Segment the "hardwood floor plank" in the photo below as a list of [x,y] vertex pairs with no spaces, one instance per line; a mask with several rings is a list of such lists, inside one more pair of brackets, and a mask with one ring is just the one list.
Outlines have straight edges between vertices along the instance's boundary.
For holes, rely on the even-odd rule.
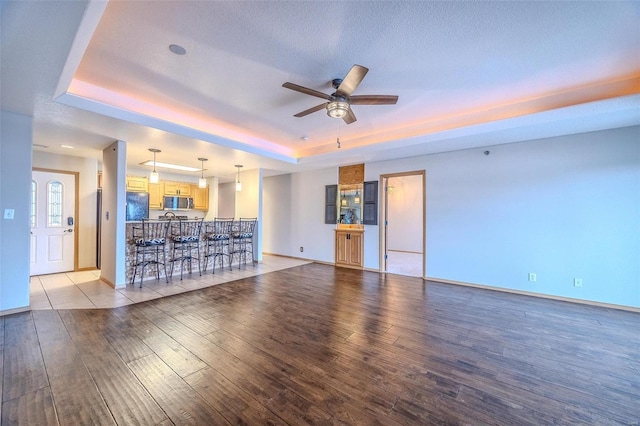
[[[364,424],[392,423],[390,420],[383,421],[391,407],[391,402],[375,390],[373,394],[376,398],[371,395],[360,403],[360,398],[350,396],[349,392],[360,395],[361,391],[355,389],[361,386],[357,377],[351,378],[344,376],[342,380],[336,379],[338,372],[330,365],[325,365],[321,368],[317,368],[313,362],[307,361],[297,355],[290,354],[276,342],[265,339],[261,340],[248,329],[243,329],[245,338],[249,339],[253,344],[249,345],[241,338],[229,333],[218,332],[206,336],[219,346],[243,360],[248,364],[270,376],[287,388],[294,391],[300,400],[306,399],[315,403],[321,411],[335,413],[339,416],[345,413],[344,406],[348,407],[349,416],[343,418],[339,417],[339,421],[349,422],[353,421]],[[345,386],[348,382],[352,386]]]
[[164,421],[167,417],[143,386],[102,335],[94,331],[94,321],[89,320],[91,311],[84,310],[60,311],[58,312],[80,354],[83,363],[90,374],[117,424],[155,424]]
[[3,426],[16,425],[58,425],[55,409],[50,388],[46,387],[28,393],[17,398],[4,402],[2,412],[1,423]]
[[289,424],[294,425],[304,424],[327,425],[335,423],[332,416],[328,413],[322,410],[306,399],[301,397],[289,389],[286,389],[271,400],[266,403],[266,407],[277,414],[279,417]]
[[271,425],[286,424],[283,420],[260,404],[250,395],[242,390],[223,375],[212,368],[208,368],[197,372],[185,379],[203,398],[227,419],[231,424],[269,424]]
[[131,361],[129,365],[140,381],[163,408],[165,412],[172,422],[177,425],[187,424],[192,425],[215,425],[230,424],[223,416],[205,401],[160,359],[154,354],[149,356]]
[[205,363],[165,333],[159,328],[145,317],[139,313],[135,312],[131,312],[127,314],[128,321],[117,324],[118,329],[117,332],[136,339],[150,351],[158,356],[174,371],[181,377],[185,377],[201,369],[207,367]]
[[29,311],[4,317],[4,325],[3,372],[2,401],[11,400],[49,386],[42,355],[32,315]]
[[3,426],[24,419],[38,423],[50,423],[52,409],[62,424],[347,424],[362,425],[475,424],[507,425],[572,424],[635,425],[640,417],[640,314],[472,288],[430,282],[415,278],[309,264],[116,309],[27,313],[0,318],[0,366]]
[[59,422],[63,425],[96,424],[106,425],[115,423],[109,410],[84,364],[57,312],[58,311],[33,311],[34,320],[40,341],[40,345],[51,386],[51,391],[55,404]]

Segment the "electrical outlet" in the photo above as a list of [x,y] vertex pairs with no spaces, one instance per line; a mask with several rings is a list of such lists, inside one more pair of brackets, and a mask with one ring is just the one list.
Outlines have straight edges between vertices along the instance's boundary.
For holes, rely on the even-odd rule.
[[301,245],[300,247],[300,252],[303,252],[304,250],[304,249]]
[[528,280],[531,282],[536,282],[537,280],[537,274],[535,273],[529,273]]
[[574,286],[577,287],[582,287],[583,283],[583,280],[580,278],[574,278]]

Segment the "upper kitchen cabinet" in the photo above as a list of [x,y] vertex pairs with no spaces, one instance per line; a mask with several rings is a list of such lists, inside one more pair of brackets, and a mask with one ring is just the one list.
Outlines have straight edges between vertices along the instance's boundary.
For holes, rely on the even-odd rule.
[[192,185],[192,190],[194,205],[194,210],[200,210],[207,211],[209,206],[209,185],[205,188],[201,188],[197,185]]
[[132,176],[126,176],[126,191],[133,192],[148,192],[148,177]]
[[164,191],[163,186],[163,183],[148,183],[149,201],[149,208],[152,209],[161,210],[162,208],[163,195]]
[[192,190],[191,192],[192,185],[189,183],[182,182],[164,181],[164,195],[173,195],[188,196],[192,196]]

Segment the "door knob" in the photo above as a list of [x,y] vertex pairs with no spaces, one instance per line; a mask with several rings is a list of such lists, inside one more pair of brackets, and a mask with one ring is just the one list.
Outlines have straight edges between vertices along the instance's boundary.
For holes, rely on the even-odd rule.
[[73,229],[69,229],[62,232],[67,232],[72,233],[73,231]]

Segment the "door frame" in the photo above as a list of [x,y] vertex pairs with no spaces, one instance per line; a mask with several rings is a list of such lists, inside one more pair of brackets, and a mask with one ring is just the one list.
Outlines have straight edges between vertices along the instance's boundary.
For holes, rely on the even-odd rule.
[[[32,172],[36,171],[41,172],[55,173],[62,174],[73,175],[75,183],[74,204],[74,217],[73,234],[74,248],[73,271],[78,271],[78,252],[79,238],[78,234],[79,224],[79,172],[70,171],[64,170],[52,169],[36,167],[32,167]],[[33,181],[33,174],[32,179]]]
[[413,171],[385,174],[380,175],[380,198],[382,201],[379,211],[380,215],[379,238],[380,245],[379,246],[379,270],[382,274],[387,272],[385,255],[387,243],[387,228],[386,224],[388,217],[388,198],[387,183],[389,178],[411,176],[421,176],[422,190],[422,250],[423,254],[422,259],[422,279],[426,279],[426,258],[427,254],[426,249],[426,238],[427,234],[426,219],[426,170],[417,170]]

